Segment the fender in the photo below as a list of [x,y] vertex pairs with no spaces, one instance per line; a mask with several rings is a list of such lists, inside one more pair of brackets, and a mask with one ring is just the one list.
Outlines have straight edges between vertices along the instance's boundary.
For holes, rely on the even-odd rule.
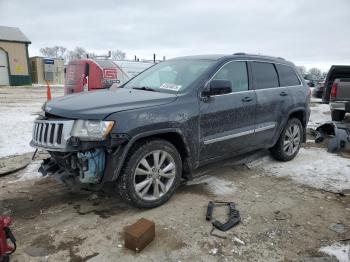
[[281,124],[279,129],[274,138],[273,143],[274,144],[276,143],[282,132],[288,120],[289,120],[291,115],[296,112],[301,112],[303,113],[303,117],[302,124],[304,127],[303,137],[303,141],[301,142],[305,142],[306,140],[306,124],[307,126],[306,118],[307,120],[306,114],[305,107],[298,107],[296,108],[292,108],[294,109],[290,110],[288,114],[288,118],[284,118],[283,122]]
[[[108,155],[108,163],[105,172],[103,182],[111,181],[115,181],[118,177],[127,156],[132,146],[140,139],[162,134],[169,133],[176,133],[180,135],[184,143],[186,152],[189,157],[190,155],[190,150],[186,139],[182,132],[179,128],[164,128],[166,129],[155,130],[141,133],[132,137],[125,145],[122,145]],[[192,170],[192,163],[190,159],[189,163],[189,169]]]

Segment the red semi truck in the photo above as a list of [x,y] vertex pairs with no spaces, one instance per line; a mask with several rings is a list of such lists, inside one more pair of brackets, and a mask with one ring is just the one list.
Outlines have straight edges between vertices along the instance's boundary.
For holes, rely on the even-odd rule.
[[69,63],[66,70],[65,87],[65,94],[69,94],[108,88],[115,84],[119,86],[123,84],[131,78],[155,64],[154,62],[148,61],[131,61],[125,60],[113,61],[109,59],[81,59],[79,60],[74,60]]
[[82,59],[78,60],[74,60],[69,63],[66,69],[65,88],[64,86],[65,95],[85,91],[89,91],[108,88],[115,83],[118,85],[125,83],[130,77],[115,63],[108,59]]

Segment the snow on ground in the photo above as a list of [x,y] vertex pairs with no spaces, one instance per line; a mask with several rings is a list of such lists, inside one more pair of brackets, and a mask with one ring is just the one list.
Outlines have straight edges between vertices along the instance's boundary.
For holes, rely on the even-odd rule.
[[202,184],[203,185],[211,192],[216,195],[220,196],[221,195],[226,195],[233,194],[236,190],[236,188],[233,183],[224,179],[223,179],[208,175],[205,175],[198,178],[196,178],[186,183],[187,186]]
[[[46,101],[46,88],[38,86],[36,87],[0,87],[0,158],[6,156],[25,153],[34,151],[34,149],[28,145],[31,139],[33,124],[36,115],[41,109],[42,104]],[[52,88],[52,96],[57,97],[63,95],[63,87]]]
[[308,125],[308,127],[315,128],[319,126],[320,124],[331,121],[331,119],[330,108],[328,104],[322,104],[320,99],[312,99],[312,102],[310,106],[311,110],[311,113]]
[[330,246],[320,248],[320,250],[319,251],[331,256],[335,256],[339,261],[340,262],[349,262],[350,260],[350,244],[345,245],[338,243],[336,243]]
[[17,179],[9,181],[9,183],[14,183],[19,182],[36,179],[39,179],[43,177],[41,173],[38,172],[38,170],[41,164],[41,161],[35,161],[30,164],[21,172],[17,178]]
[[272,175],[280,177],[286,177],[290,178],[298,183],[308,185],[317,188],[325,189],[330,191],[339,192],[346,189],[350,189],[350,162],[348,158],[345,158],[338,155],[329,153],[325,149],[312,147],[310,148],[301,148],[299,153],[293,161],[285,162],[280,162],[273,159],[270,155],[247,164],[248,167],[252,169],[257,169],[258,173],[260,171],[267,175]]
[[[0,108],[0,124],[1,128],[0,137],[0,157],[29,152],[34,151],[34,150],[29,144],[31,137],[32,130],[33,126],[33,122],[36,117],[31,110],[31,108],[21,107],[16,107],[10,108],[2,106]],[[40,108],[34,108],[39,110]]]

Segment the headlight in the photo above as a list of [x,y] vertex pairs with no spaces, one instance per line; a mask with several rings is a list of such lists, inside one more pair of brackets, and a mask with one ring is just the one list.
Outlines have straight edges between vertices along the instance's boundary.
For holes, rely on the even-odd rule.
[[100,141],[105,139],[112,129],[113,125],[114,125],[114,121],[109,121],[87,120],[75,120],[74,124],[72,129],[71,136],[77,137],[84,141]]

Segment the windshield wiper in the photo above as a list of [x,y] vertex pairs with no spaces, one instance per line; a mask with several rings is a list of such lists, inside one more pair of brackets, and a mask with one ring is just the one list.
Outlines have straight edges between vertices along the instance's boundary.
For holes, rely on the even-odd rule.
[[132,87],[132,89],[144,90],[149,91],[159,92],[159,91],[149,87],[143,86],[141,87]]

